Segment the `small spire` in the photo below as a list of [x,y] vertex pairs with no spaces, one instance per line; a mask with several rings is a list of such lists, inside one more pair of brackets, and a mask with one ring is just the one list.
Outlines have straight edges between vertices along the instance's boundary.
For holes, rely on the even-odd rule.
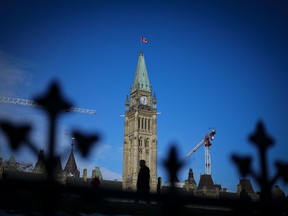
[[152,108],[156,109],[157,107],[157,103],[156,94],[155,92],[152,100]]
[[156,93],[154,93],[153,100],[153,104],[157,104]]
[[188,177],[188,181],[191,185],[191,183],[195,185],[196,185],[196,181],[195,181],[193,172],[192,168],[189,168]]
[[71,152],[68,159],[64,169],[65,172],[70,175],[70,174],[76,177],[79,177],[80,175],[80,173],[77,167],[76,161],[74,155],[73,151],[74,149],[74,142],[75,138],[73,137],[72,136],[71,148]]
[[126,107],[128,105],[129,107],[129,100],[128,95],[126,95],[126,99],[125,103]]
[[125,111],[128,111],[129,109],[129,99],[127,94],[126,96],[125,109]]
[[71,148],[71,152],[75,151],[74,150],[74,143],[75,145],[74,141],[75,139],[76,138],[72,137]]

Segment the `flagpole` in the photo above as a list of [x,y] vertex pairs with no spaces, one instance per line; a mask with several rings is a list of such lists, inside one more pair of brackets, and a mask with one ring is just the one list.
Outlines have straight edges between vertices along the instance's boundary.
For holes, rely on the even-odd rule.
[[142,54],[143,53],[142,49],[143,51],[142,47],[143,49],[142,44],[144,43],[148,43],[148,41],[145,37],[141,37],[141,39],[140,44],[141,42],[140,46],[140,50]]
[[143,52],[142,49],[142,36],[140,39],[140,52],[142,53]]

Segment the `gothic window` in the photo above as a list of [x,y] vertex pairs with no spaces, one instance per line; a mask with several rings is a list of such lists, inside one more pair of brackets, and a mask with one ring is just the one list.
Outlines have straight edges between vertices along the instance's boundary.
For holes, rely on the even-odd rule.
[[138,117],[138,129],[140,129],[140,117]]
[[145,131],[146,129],[147,119],[145,117]]
[[145,128],[144,127],[144,118],[142,118],[142,122],[141,129]]
[[150,131],[150,118],[148,121],[148,131]]
[[145,141],[145,147],[149,147],[149,140],[147,138]]

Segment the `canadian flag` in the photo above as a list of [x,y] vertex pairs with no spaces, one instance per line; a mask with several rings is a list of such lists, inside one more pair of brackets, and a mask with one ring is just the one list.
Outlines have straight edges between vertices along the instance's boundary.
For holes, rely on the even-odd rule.
[[148,41],[145,37],[141,37],[141,42],[146,43],[148,43]]

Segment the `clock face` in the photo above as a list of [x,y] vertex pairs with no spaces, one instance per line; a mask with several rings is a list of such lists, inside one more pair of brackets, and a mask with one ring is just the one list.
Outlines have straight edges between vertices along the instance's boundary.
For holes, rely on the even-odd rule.
[[140,103],[146,105],[148,104],[148,98],[146,96],[142,96],[140,99]]

